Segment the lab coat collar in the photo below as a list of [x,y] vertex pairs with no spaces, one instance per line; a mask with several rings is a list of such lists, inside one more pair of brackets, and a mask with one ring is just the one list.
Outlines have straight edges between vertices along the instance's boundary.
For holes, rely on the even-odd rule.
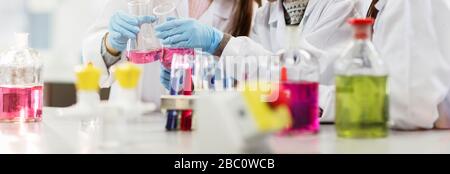
[[[214,14],[215,15],[220,17],[224,19],[228,19],[233,11],[235,0],[213,0],[210,6],[207,11],[212,11]],[[189,17],[189,1],[187,0],[180,0],[178,1],[177,14],[179,17]]]
[[387,2],[386,0],[382,0],[378,1],[379,2],[375,5],[375,9],[376,7],[378,11],[381,11],[383,9]]
[[[284,11],[282,0],[278,0],[275,2],[269,2],[272,3],[277,3],[273,5],[272,4],[270,11],[270,15],[268,24],[270,25],[276,22],[285,22]],[[312,12],[313,7],[316,5],[319,0],[310,0],[308,4],[307,8],[304,15],[305,17],[302,19],[307,19],[306,16],[309,16]]]

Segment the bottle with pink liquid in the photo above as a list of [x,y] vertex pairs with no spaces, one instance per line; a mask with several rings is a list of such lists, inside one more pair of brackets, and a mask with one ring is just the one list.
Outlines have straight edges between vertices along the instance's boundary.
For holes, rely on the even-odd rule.
[[28,47],[28,34],[24,33],[18,33],[15,35],[16,41],[15,45],[5,52],[0,54],[0,122],[36,122],[41,121],[42,117],[43,93],[42,68],[42,62],[37,51]]
[[314,134],[319,132],[319,82],[320,72],[318,60],[313,57],[307,51],[300,49],[299,42],[300,39],[298,26],[287,26],[287,37],[289,41],[287,49],[280,51],[279,55],[283,65],[283,76],[280,88],[280,96],[282,96],[283,100],[289,107],[293,121],[291,125],[282,132],[283,135],[302,134]]

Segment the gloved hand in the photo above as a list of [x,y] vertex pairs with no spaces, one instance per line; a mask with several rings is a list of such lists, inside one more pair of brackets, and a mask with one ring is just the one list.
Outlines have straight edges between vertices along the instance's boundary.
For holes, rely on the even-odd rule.
[[155,28],[157,37],[162,40],[162,44],[173,47],[184,48],[200,48],[204,51],[212,54],[216,51],[223,37],[223,33],[216,29],[207,25],[202,24],[195,20],[191,19],[175,19],[171,18],[173,19],[168,19],[168,21],[164,23],[159,25]]
[[160,79],[161,84],[165,87],[165,89],[169,90],[171,89],[170,80],[171,73],[169,69],[167,69],[163,66],[161,66]]
[[145,23],[152,23],[156,20],[156,16],[148,16],[134,17],[122,11],[118,11],[110,18],[109,28],[108,41],[112,48],[119,52],[120,52],[126,49],[128,39],[135,39],[140,30],[140,26]]

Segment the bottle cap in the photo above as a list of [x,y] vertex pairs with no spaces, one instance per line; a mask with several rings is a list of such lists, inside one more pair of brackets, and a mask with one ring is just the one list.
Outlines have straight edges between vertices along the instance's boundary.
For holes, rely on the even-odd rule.
[[372,18],[353,18],[349,20],[349,22],[354,28],[354,38],[357,39],[367,39],[370,37],[371,33],[371,27],[374,23],[374,19]]
[[77,80],[76,85],[77,90],[94,91],[98,91],[99,89],[99,82],[101,74],[101,73],[100,69],[96,68],[92,63],[89,63],[85,66],[77,68],[76,72],[76,76]]
[[284,65],[281,69],[281,82],[287,82],[288,81],[287,70],[287,69]]
[[356,26],[366,26],[373,25],[375,21],[373,18],[352,18],[349,20],[349,24]]
[[134,64],[128,62],[123,64],[122,64],[115,67],[113,71],[116,79],[121,87],[125,89],[133,89],[137,87],[140,77],[142,71],[141,68]]

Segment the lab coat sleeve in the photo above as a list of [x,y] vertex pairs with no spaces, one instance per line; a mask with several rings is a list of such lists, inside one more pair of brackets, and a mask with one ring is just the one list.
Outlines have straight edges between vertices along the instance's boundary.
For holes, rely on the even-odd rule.
[[386,1],[386,5],[377,20],[374,38],[374,42],[380,52],[381,56],[388,65],[390,72],[390,114],[392,122],[394,128],[410,130],[415,129],[432,129],[439,117],[438,105],[444,101],[450,88],[450,79],[448,75],[450,74],[450,49],[447,48],[450,46],[450,26],[447,19],[450,15],[450,2],[447,0],[435,0],[431,1],[415,0],[400,0],[398,1]]
[[119,10],[126,11],[127,5],[127,0],[107,0],[105,4],[100,16],[97,18],[96,22],[89,30],[83,42],[83,48],[82,52],[83,58],[84,63],[91,62],[101,70],[102,74],[100,82],[100,87],[104,88],[112,86],[113,79],[110,74],[110,71],[105,63],[101,54],[101,50],[102,42],[103,38],[108,31],[108,26],[109,20],[113,13]]

